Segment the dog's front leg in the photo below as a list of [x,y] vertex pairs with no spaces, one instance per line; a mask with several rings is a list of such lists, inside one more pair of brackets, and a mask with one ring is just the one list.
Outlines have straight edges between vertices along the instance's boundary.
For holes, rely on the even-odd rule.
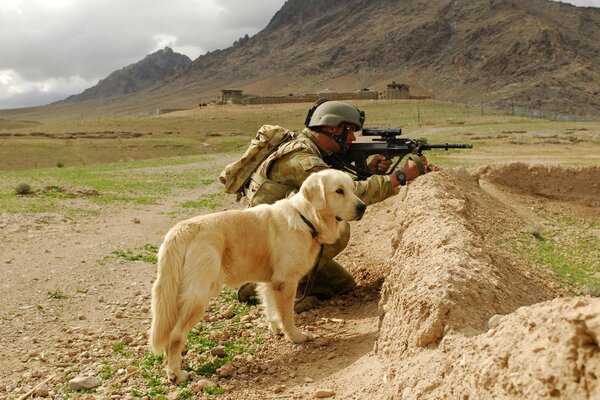
[[270,285],[273,300],[281,319],[281,325],[285,334],[286,338],[294,343],[301,343],[314,338],[311,334],[302,332],[296,328],[294,321],[294,301],[296,294],[297,282],[274,282]]

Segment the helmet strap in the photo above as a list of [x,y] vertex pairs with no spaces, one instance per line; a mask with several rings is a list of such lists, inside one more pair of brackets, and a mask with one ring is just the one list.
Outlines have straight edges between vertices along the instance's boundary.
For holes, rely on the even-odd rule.
[[310,121],[316,109],[321,105],[330,100],[323,98],[319,98],[315,103],[309,110],[305,119],[304,123],[306,127],[309,127]]
[[337,143],[339,147],[339,151],[334,153],[344,154],[347,150],[346,145],[349,129],[345,127],[340,135],[335,135],[325,130],[321,127],[313,127],[312,130],[316,132],[331,138]]

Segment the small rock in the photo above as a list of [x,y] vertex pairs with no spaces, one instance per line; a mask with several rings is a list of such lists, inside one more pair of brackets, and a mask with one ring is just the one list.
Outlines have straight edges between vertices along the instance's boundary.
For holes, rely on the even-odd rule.
[[330,389],[320,389],[316,391],[314,395],[317,398],[324,398],[331,397],[335,395],[335,391],[334,391]]
[[41,397],[47,397],[50,395],[48,387],[46,384],[42,384],[41,386],[36,389],[35,394],[36,396]]
[[285,392],[286,386],[284,385],[276,385],[272,387],[272,392],[275,393],[282,393],[284,390]]
[[140,224],[141,222],[142,221],[138,218],[133,218],[132,222],[136,224]]
[[194,381],[191,385],[191,390],[193,390],[196,394],[201,393],[204,389],[208,388],[212,388],[216,387],[216,384],[211,381],[207,379],[199,379],[201,380]]
[[225,349],[224,346],[218,346],[211,349],[211,355],[221,358],[225,357],[226,355]]
[[249,322],[255,319],[255,316],[250,314],[246,315],[245,315],[240,318],[240,321],[244,323],[247,322]]
[[223,366],[217,370],[218,375],[221,377],[226,378],[232,375],[233,371],[229,368],[227,366]]
[[97,387],[101,385],[100,379],[94,376],[78,376],[69,381],[69,388],[73,390],[84,389],[92,389]]

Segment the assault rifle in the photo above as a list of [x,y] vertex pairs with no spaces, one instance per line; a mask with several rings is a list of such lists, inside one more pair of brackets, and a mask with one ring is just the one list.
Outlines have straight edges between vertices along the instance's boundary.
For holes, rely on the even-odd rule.
[[370,156],[378,154],[384,155],[388,160],[398,156],[398,159],[390,170],[377,173],[386,174],[393,172],[403,158],[412,155],[421,156],[423,151],[434,149],[466,149],[474,147],[469,144],[429,144],[419,140],[404,138],[398,138],[402,133],[400,128],[392,128],[388,129],[362,129],[362,136],[378,136],[371,142],[353,143],[343,155],[331,155],[327,161],[335,168],[343,170],[357,176],[360,179],[365,179],[373,174],[367,170],[367,161]]

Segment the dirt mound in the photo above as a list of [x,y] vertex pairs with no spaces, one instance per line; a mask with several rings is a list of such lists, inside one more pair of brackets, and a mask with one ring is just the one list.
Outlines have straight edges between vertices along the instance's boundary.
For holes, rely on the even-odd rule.
[[576,168],[568,168],[555,165],[529,165],[521,163],[513,163],[503,166],[485,167],[477,173],[479,178],[504,187],[505,189],[524,194],[529,194],[553,200],[568,201],[575,202],[587,206],[600,207],[600,166]]
[[400,221],[393,241],[389,273],[382,288],[380,333],[375,350],[388,367],[384,377],[383,398],[547,398],[558,395],[567,398],[587,398],[600,393],[596,378],[600,373],[600,355],[598,347],[600,299],[553,299],[561,295],[550,283],[543,271],[533,271],[497,248],[487,234],[494,229],[526,229],[521,218],[506,205],[480,187],[477,179],[483,176],[496,184],[532,194],[553,195],[587,204],[593,197],[593,183],[600,171],[594,167],[578,174],[571,170],[515,164],[490,168],[473,176],[465,171],[436,172],[417,180],[400,194],[383,214],[393,212],[395,221]]

